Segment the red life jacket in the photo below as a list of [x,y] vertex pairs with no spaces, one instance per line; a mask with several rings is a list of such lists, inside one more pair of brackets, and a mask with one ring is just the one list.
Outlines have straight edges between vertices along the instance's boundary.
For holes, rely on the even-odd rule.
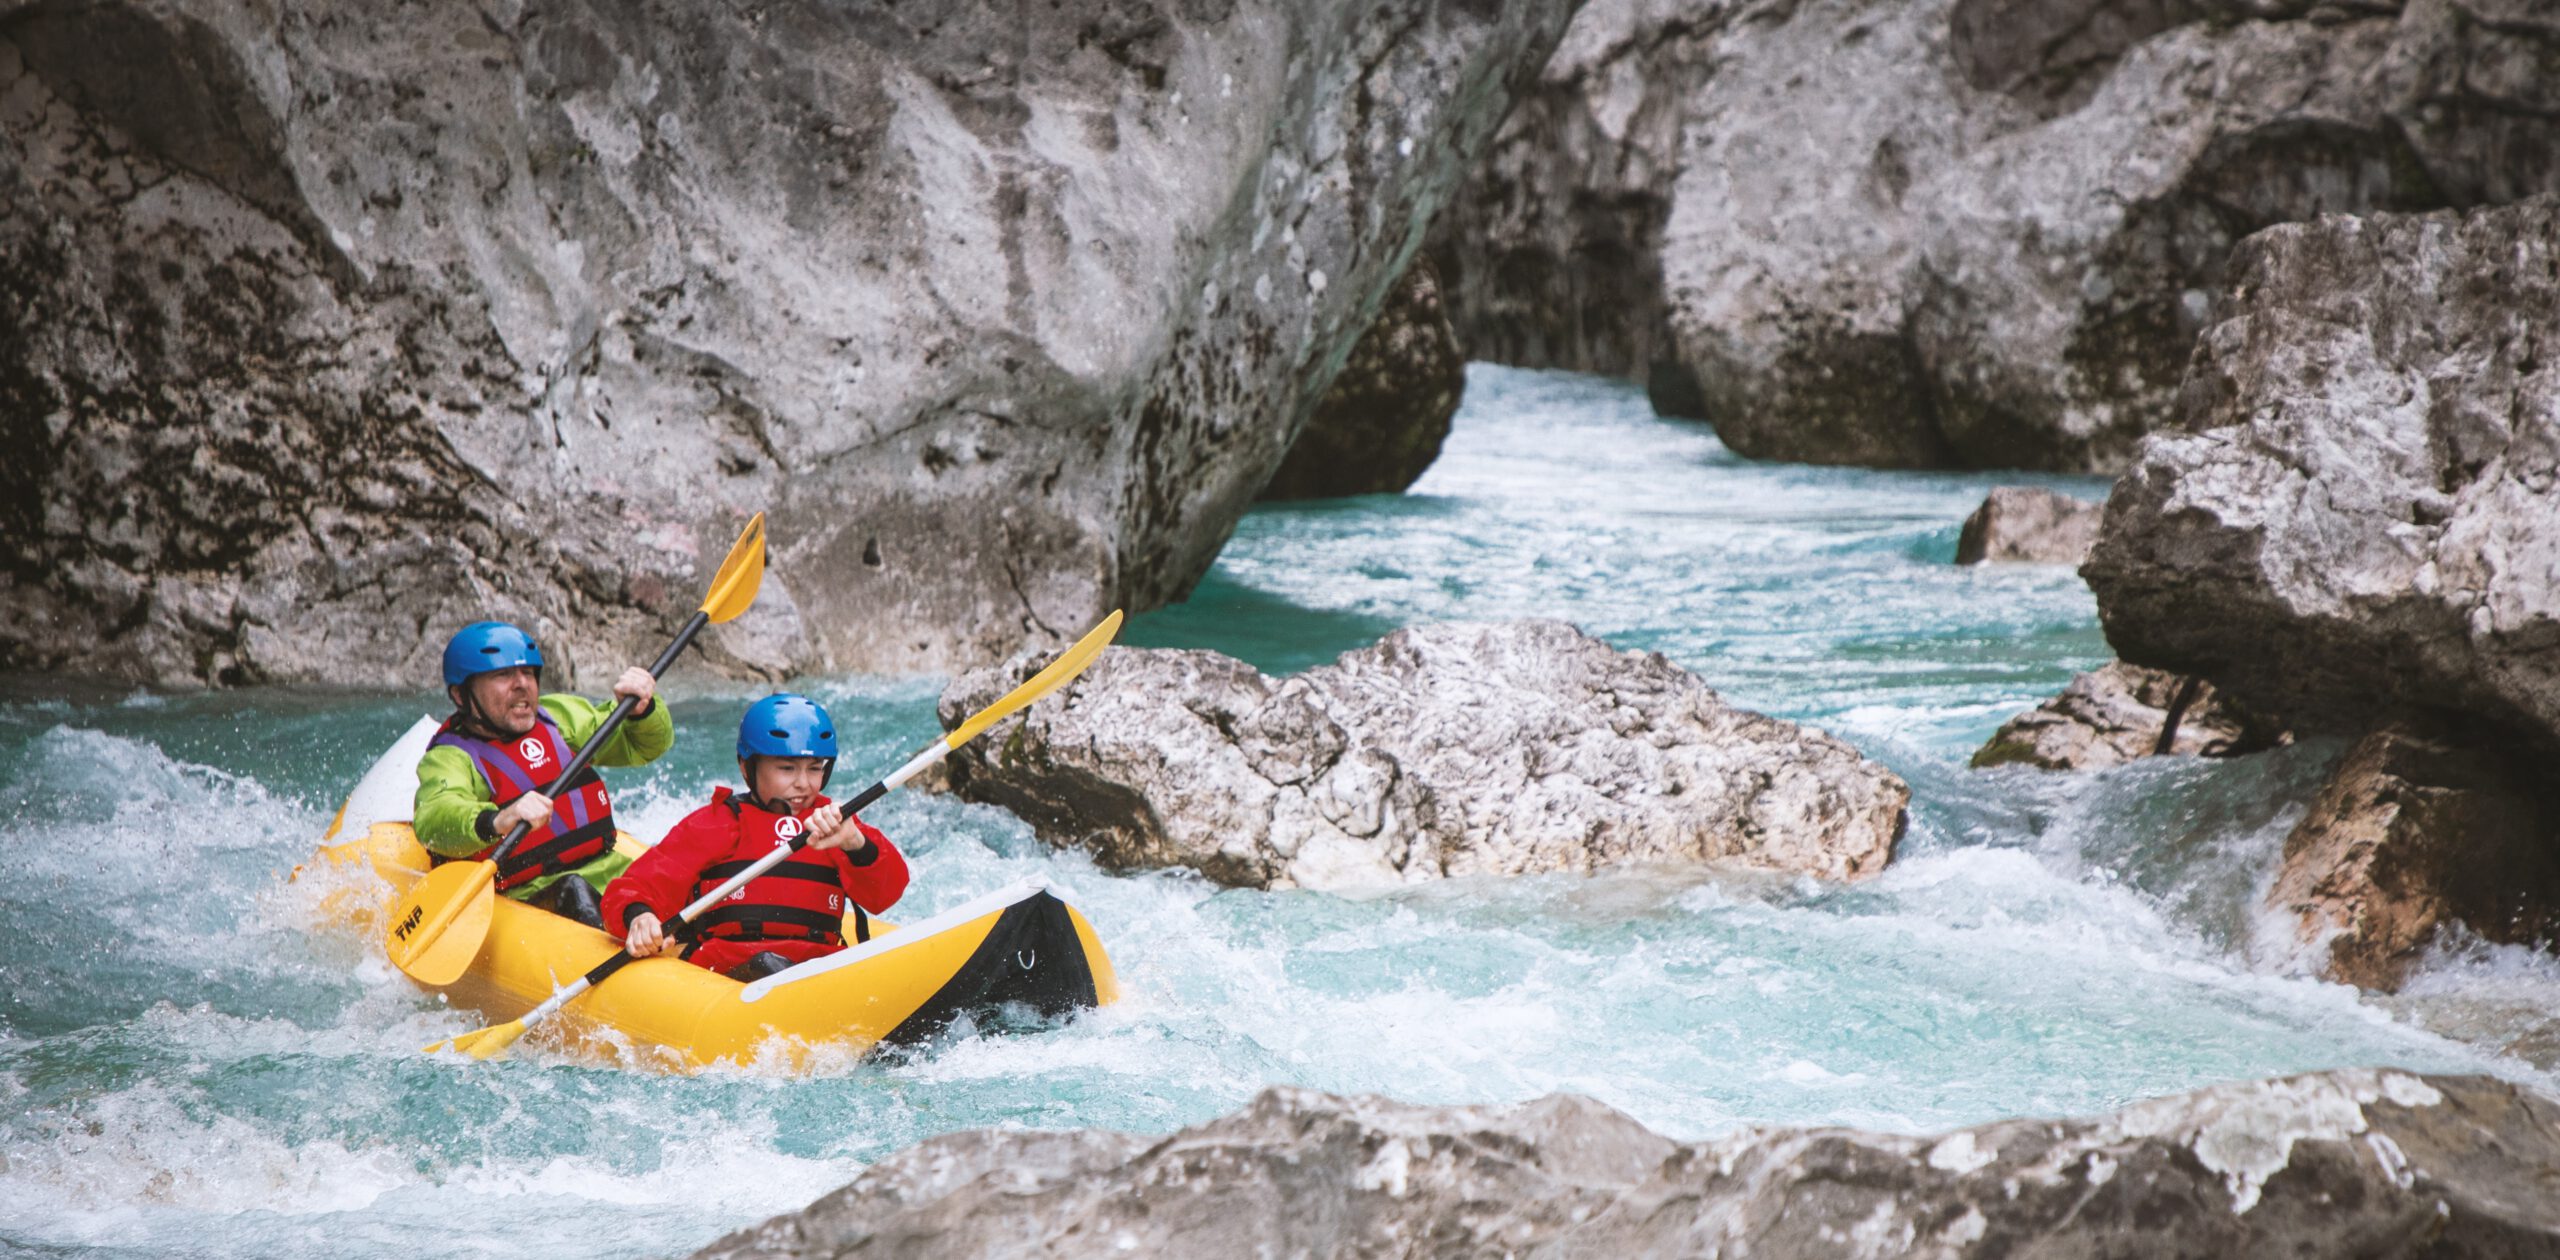
[[[838,865],[829,854],[811,854],[804,847],[747,883],[691,922],[689,936],[743,942],[783,940],[806,941],[829,947],[843,946],[842,919],[849,908],[855,917],[857,939],[868,940],[868,919],[861,907],[848,901]],[[688,905],[755,863],[776,847],[806,834],[804,818],[768,811],[752,799],[723,787],[715,789],[713,804],[726,804],[738,822],[730,858],[704,866],[688,898]],[[813,811],[828,802],[822,795],[810,807]]]
[[[573,756],[550,713],[537,708],[536,728],[509,744],[493,744],[455,732],[454,718],[448,718],[429,745],[458,747],[469,755],[500,808],[526,792],[538,790],[554,798],[553,814],[531,830],[499,866],[496,885],[501,892],[554,873],[569,871],[609,851],[616,830],[605,785],[591,765],[567,785],[554,785],[559,771]],[[460,860],[484,860],[496,846],[495,842]]]

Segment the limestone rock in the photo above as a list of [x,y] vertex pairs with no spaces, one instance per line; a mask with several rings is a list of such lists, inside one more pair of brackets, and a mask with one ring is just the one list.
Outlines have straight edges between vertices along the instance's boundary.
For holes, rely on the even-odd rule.
[[[2221,696],[2208,681],[2117,662],[2077,676],[2058,696],[2006,722],[1970,761],[1976,768],[2019,763],[2049,770],[2097,770],[2157,754],[2227,756],[2260,750],[2283,740],[2282,734]],[[2169,748],[2160,748],[2160,733],[2170,725],[2172,711],[2178,716]]]
[[[1189,866],[1230,885],[1340,888],[1467,875],[1589,870],[1611,864],[1712,862],[1854,880],[1883,869],[1902,830],[1909,787],[1832,736],[1727,706],[1708,686],[1656,653],[1620,652],[1562,622],[1414,627],[1284,681],[1212,652],[1110,648],[1068,691],[989,731],[951,756],[949,783],[962,796],[1011,808],[1054,844],[1082,846],[1113,867]],[[1039,662],[1025,659],[958,678],[940,702],[946,727],[1018,684]]]
[[1991,491],[1984,502],[1962,525],[1955,561],[1959,565],[1999,562],[2079,565],[2094,542],[2104,507],[2039,487],[1999,487]]
[[750,510],[771,511],[774,561],[753,619],[705,634],[713,662],[738,671],[954,668],[1082,629],[1109,607],[1149,608],[1189,590],[1273,470],[1511,100],[1560,39],[1573,0],[1496,5],[1426,0],[1387,22],[1352,4],[897,5],[675,1],[417,6],[376,0],[243,6],[208,0],[0,3],[0,442],[0,663],[163,682],[418,683],[447,629],[487,614],[525,622],[574,676],[601,677],[663,641]]
[[2391,724],[2358,741],[2286,842],[2283,865],[2267,895],[2268,907],[2297,916],[2302,941],[2314,950],[2325,975],[2370,989],[2396,990],[2408,966],[2441,928],[2458,921],[2480,938],[2502,943],[2541,943],[2560,922],[2560,811],[2517,785],[2550,779],[2492,742]]
[[2201,674],[2254,710],[2279,714],[2296,729],[2357,734],[2396,714],[2442,714],[2452,728],[2510,732],[2549,752],[2560,747],[2560,370],[2560,199],[2545,198],[2492,212],[2333,219],[2270,230],[2245,244],[2235,262],[2232,315],[2202,339],[2185,399],[2183,431],[2155,436],[2111,497],[2100,542],[2085,568],[2111,641],[2129,661]]
[[1667,414],[1698,416],[1697,388],[1677,359],[1671,335],[1661,256],[1690,94],[1711,74],[1713,41],[1735,6],[1715,0],[1591,0],[1581,10],[1542,74],[1526,86],[1489,152],[1433,227],[1431,248],[1459,340],[1475,359],[1623,376],[1655,383],[1655,405]]
[[1284,1088],[1268,1089],[1240,1112],[1155,1140],[1111,1133],[981,1130],[936,1137],[883,1160],[814,1205],[715,1241],[694,1260],[792,1260],[903,1256],[1289,1255],[1363,1257],[1750,1255],[1868,1260],[2060,1255],[2150,1260],[2203,1256],[2371,1256],[2456,1260],[2560,1254],[2560,1102],[2495,1078],[2354,1069],[2212,1088],[2146,1102],[2097,1120],[2009,1120],[1932,1138],[1835,1129],[1757,1130],[1699,1144],[1672,1143],[1598,1101],[1563,1094],[1514,1107],[1425,1107]]
[[[2142,435],[2169,423],[2184,366],[2236,241],[2265,226],[2332,213],[2494,204],[2560,186],[2560,36],[2539,0],[2343,5],[2294,0],[1958,0],[1673,4],[1607,0],[1587,6],[1437,233],[1459,337],[1485,359],[1613,372],[1649,382],[1659,410],[1711,418],[1728,446],[1753,456],[1851,464],[2119,470]],[[1463,276],[1448,258],[1482,259]]]
[[1427,258],[1418,258],[1391,294],[1386,308],[1363,336],[1260,497],[1269,501],[1401,492],[1418,479],[1438,455],[1463,394],[1465,359],[1445,317],[1438,280]]

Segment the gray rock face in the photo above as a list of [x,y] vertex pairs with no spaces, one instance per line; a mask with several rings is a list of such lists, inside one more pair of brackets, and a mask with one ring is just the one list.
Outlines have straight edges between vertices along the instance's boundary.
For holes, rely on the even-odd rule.
[[[1215,652],[1110,649],[1066,692],[966,745],[948,760],[950,786],[962,796],[1011,808],[1054,844],[1082,846],[1115,867],[1188,866],[1229,885],[1342,888],[1468,875],[1590,870],[1611,864],[1713,862],[1855,880],[1883,869],[1902,830],[1909,787],[1832,736],[1726,706],[1704,683],[1657,654],[1618,651],[1562,622],[1536,622],[1408,628],[1326,666],[1280,681]],[[958,678],[940,702],[946,728],[1018,684],[1039,662],[1026,660]]]
[[[2049,770],[2103,769],[2155,754],[2228,756],[2264,749],[2284,739],[2283,733],[2227,700],[2203,679],[2135,666],[2118,661],[2078,676],[2057,696],[2005,723],[1970,761],[1977,768],[2019,763]],[[2172,731],[2168,747],[2160,746],[2163,730]]]
[[2458,921],[2481,939],[2517,944],[2545,941],[2560,920],[2560,855],[2550,844],[2560,812],[2517,785],[2551,779],[2494,742],[2390,724],[2358,741],[2286,842],[2283,863],[2266,897],[2269,908],[2295,915],[2301,939],[2325,976],[2370,989],[2395,990],[2422,949],[2445,927]]
[[156,681],[413,682],[426,677],[444,630],[484,614],[526,622],[575,673],[593,677],[647,650],[685,610],[748,510],[771,510],[775,561],[755,615],[707,635],[716,662],[743,671],[950,668],[1180,595],[1204,570],[1421,244],[1422,231],[1562,32],[1572,0],[1412,5],[1389,23],[1353,6],[1240,3],[988,7],[780,4],[221,5],[208,0],[0,4],[0,432],[14,456],[0,472],[1,660]]
[[1733,5],[1691,0],[1594,0],[1584,6],[1541,76],[1525,89],[1490,151],[1433,227],[1431,254],[1448,291],[1452,322],[1472,358],[1663,381],[1655,405],[1670,414],[1697,415],[1694,383],[1684,377],[1672,345],[1660,258],[1689,96],[1709,75],[1711,43]]
[[1955,561],[1959,565],[2000,562],[2079,565],[2094,542],[2103,513],[2102,504],[2088,503],[2050,490],[2028,487],[1996,487],[1962,525]]
[[1437,457],[1463,395],[1465,359],[1446,318],[1437,277],[1428,258],[1419,258],[1397,285],[1385,309],[1361,339],[1260,497],[1270,501],[1400,492],[1416,481]]
[[2114,470],[2173,413],[2180,376],[2234,243],[2262,226],[2330,213],[2483,204],[2560,187],[2560,36],[2538,0],[2341,5],[2245,0],[1928,0],[1915,4],[1846,0],[1677,6],[1628,0],[1590,4],[1440,230],[1436,253],[1485,260],[1451,288],[1458,335],[1483,358],[1609,371],[1649,381],[1661,410],[1711,417],[1727,444],[1747,455],[1830,463]]
[[2359,733],[2392,714],[2441,714],[2453,729],[2521,734],[2547,752],[2560,747],[2560,373],[2552,370],[2560,324],[2560,199],[2471,214],[2332,219],[2269,231],[2245,244],[2235,262],[2233,316],[2203,337],[2186,397],[2183,431],[2154,437],[2110,500],[2101,541],[2085,568],[2111,641],[2128,660],[2205,675],[2251,708],[2280,715],[2297,729]]
[[2097,1120],[2001,1122],[1930,1139],[1832,1129],[1747,1131],[1715,1142],[1675,1144],[1600,1103],[1564,1094],[1510,1108],[1432,1108],[1272,1088],[1239,1113],[1156,1140],[1120,1134],[978,1130],[931,1139],[872,1166],[855,1182],[810,1206],[712,1243],[695,1260],[812,1260],[816,1257],[1214,1255],[1396,1256],[1740,1256],[1963,1260],[2022,1255],[2147,1260],[2205,1256],[2355,1256],[2463,1260],[2560,1254],[2560,1102],[2491,1078],[2345,1070],[2163,1097]]

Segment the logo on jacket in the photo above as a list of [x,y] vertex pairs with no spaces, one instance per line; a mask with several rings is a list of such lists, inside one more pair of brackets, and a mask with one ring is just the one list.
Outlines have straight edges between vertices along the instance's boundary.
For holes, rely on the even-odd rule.
[[777,819],[774,825],[774,833],[777,839],[787,843],[799,837],[805,829],[801,819],[786,816]]
[[539,766],[547,760],[547,748],[538,736],[526,736],[518,746],[518,750],[525,760],[532,765]]

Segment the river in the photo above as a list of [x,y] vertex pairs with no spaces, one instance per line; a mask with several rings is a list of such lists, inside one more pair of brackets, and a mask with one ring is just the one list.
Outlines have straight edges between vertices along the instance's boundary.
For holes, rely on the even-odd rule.
[[[2256,909],[2284,835],[2340,749],[2319,740],[2232,762],[2161,760],[2089,775],[1965,767],[1998,723],[2108,657],[2089,592],[2067,568],[1952,566],[1957,526],[1990,486],[2025,481],[2096,499],[2102,480],[1755,465],[1725,452],[1706,427],[1652,417],[1638,390],[1589,377],[1477,367],[1444,457],[1410,493],[1257,509],[1189,603],[1134,620],[1129,643],[1220,648],[1274,672],[1305,668],[1411,621],[1559,616],[1623,646],[1663,651],[1739,703],[1835,731],[1912,782],[1912,827],[1892,868],[1859,886],[1691,872],[1448,882],[1360,897],[1222,890],[1185,873],[1105,874],[997,810],[910,792],[869,815],[911,853],[918,884],[892,918],[917,918],[1034,872],[1070,890],[1113,952],[1126,994],[1120,1004],[1027,1036],[953,1035],[919,1052],[792,1073],[762,1064],[679,1079],[615,1071],[530,1042],[498,1063],[427,1059],[418,1046],[480,1023],[417,992],[362,933],[308,926],[328,879],[293,879],[352,779],[435,698],[261,690],[169,696],[22,677],[0,681],[0,845],[0,1253],[53,1256],[671,1256],[836,1187],[885,1152],[964,1126],[1169,1130],[1232,1110],[1269,1082],[1436,1102],[1500,1102],[1576,1090],[1684,1139],[1754,1124],[1828,1123],[1917,1133],[2021,1114],[2085,1113],[2212,1082],[2351,1064],[2497,1073],[2550,1086],[2560,969],[2520,950],[2447,949],[2398,1000],[2304,978],[2289,929]],[[653,838],[724,780],[740,687],[679,681],[677,752],[613,780],[627,826]],[[850,738],[845,777],[866,782],[932,739],[939,679],[809,679]]]

